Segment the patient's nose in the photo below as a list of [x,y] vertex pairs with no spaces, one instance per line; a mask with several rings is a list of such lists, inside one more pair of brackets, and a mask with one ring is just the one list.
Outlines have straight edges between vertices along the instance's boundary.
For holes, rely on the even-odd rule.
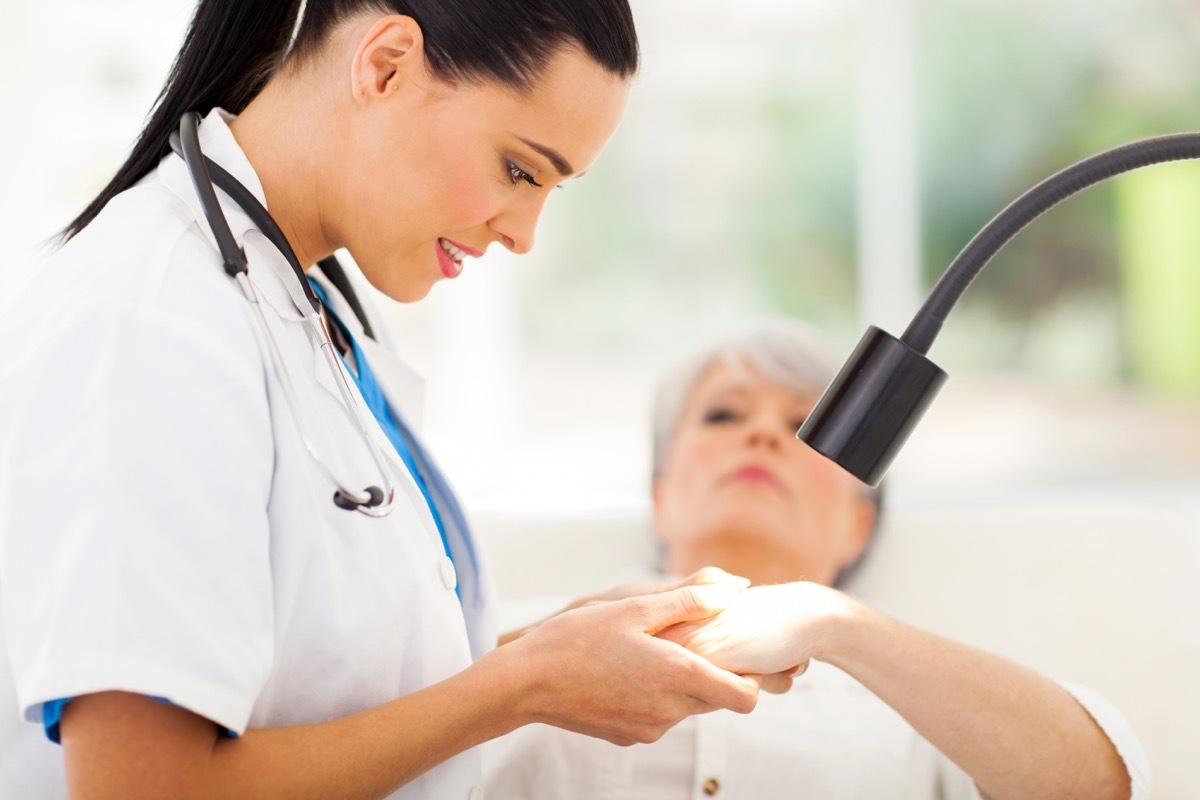
[[748,444],[753,447],[763,447],[774,450],[780,447],[782,440],[782,432],[777,421],[768,418],[764,415],[757,415],[750,418],[746,434]]

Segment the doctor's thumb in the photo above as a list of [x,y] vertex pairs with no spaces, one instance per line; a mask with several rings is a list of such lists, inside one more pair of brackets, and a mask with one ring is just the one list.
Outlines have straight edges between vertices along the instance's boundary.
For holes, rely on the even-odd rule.
[[738,581],[723,581],[717,583],[695,584],[636,599],[643,604],[645,631],[654,635],[675,624],[706,619],[723,611],[745,588]]

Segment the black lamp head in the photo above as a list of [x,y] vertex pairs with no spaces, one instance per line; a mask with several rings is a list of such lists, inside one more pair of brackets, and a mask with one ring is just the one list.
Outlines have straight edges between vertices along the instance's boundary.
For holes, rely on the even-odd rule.
[[900,449],[946,379],[947,374],[925,356],[879,328],[870,327],[847,362],[829,386],[796,436],[870,486],[877,486]]

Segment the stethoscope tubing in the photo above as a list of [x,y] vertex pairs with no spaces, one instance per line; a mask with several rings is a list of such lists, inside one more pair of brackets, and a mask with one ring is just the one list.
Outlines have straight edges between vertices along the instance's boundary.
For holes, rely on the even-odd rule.
[[[225,271],[239,286],[258,316],[273,364],[305,449],[325,478],[335,485],[334,502],[339,508],[358,511],[370,517],[385,517],[395,508],[395,486],[382,449],[368,424],[350,386],[330,335],[320,302],[308,284],[289,243],[267,211],[245,187],[202,153],[198,136],[199,116],[193,112],[183,115],[178,132],[171,136],[170,146],[184,160],[224,264]],[[290,373],[263,309],[262,300],[249,275],[248,263],[229,226],[216,195],[215,185],[220,186],[251,218],[297,273],[297,286],[285,285],[290,297],[300,312],[310,341],[334,376],[338,391],[382,479],[382,488],[370,485],[360,492],[347,487],[351,484],[338,478],[308,433],[309,428]]]

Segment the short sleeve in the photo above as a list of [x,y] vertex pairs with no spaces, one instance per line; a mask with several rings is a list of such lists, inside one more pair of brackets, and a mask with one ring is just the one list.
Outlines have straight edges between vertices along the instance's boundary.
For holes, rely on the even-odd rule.
[[0,371],[0,609],[20,706],[26,719],[39,722],[44,701],[116,689],[164,698],[240,734],[245,728],[254,702],[271,670],[273,631],[267,510],[273,462],[270,419],[264,380],[252,336],[244,337],[250,353],[240,352],[198,319],[150,306],[94,311],[60,328],[60,335],[34,345]]
[[[1092,717],[1112,743],[1123,761],[1130,779],[1131,789],[1131,800],[1150,800],[1152,784],[1149,762],[1141,745],[1121,713],[1102,695],[1086,687],[1059,682]],[[939,800],[983,800],[971,777],[943,755],[939,776]]]
[[973,778],[955,763],[942,753],[930,745],[930,749],[936,754],[937,762],[936,777],[937,783],[934,797],[938,800],[985,800]]
[[1150,800],[1152,788],[1152,776],[1149,760],[1141,744],[1121,712],[1101,694],[1089,688],[1063,682],[1063,686],[1089,714],[1109,739],[1124,763],[1131,782],[1131,800]]

